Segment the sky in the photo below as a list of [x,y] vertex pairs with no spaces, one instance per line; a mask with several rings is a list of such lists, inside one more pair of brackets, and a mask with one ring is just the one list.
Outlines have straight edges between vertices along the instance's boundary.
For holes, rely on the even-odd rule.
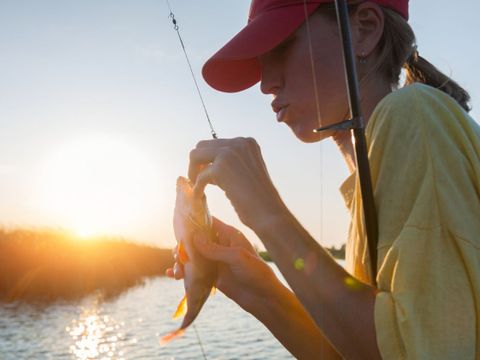
[[[0,0],[0,224],[6,227],[55,228],[70,230],[81,236],[111,234],[163,247],[171,247],[175,242],[172,225],[176,177],[186,175],[189,152],[199,140],[210,138],[209,129],[188,68],[170,20],[168,8],[164,0]],[[245,24],[250,0],[170,0],[215,129],[220,137],[252,136],[258,141],[273,181],[290,210],[322,245],[339,247],[346,240],[349,218],[338,188],[348,173],[343,160],[331,140],[318,144],[300,143],[285,125],[277,123],[270,107],[271,98],[261,94],[257,85],[242,93],[226,94],[210,89],[200,76],[202,64]],[[416,33],[419,53],[470,91],[473,107],[472,116],[478,120],[480,101],[480,76],[477,66],[479,57],[477,16],[480,11],[480,3],[472,0],[446,1],[416,0],[410,4],[410,23]],[[255,243],[261,246],[254,233],[241,223],[221,190],[210,186],[206,192],[211,212],[221,219],[238,227]]]

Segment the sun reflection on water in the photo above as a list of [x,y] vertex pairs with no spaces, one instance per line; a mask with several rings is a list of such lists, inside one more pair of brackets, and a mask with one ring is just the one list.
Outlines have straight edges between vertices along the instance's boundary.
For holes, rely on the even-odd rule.
[[119,360],[124,359],[124,354],[123,350],[125,334],[122,331],[124,324],[115,322],[112,318],[106,315],[101,316],[101,309],[96,302],[92,307],[84,310],[77,319],[73,319],[70,326],[65,329],[72,339],[73,343],[70,347],[70,352],[77,360],[88,360],[92,359],[107,360],[115,359]]

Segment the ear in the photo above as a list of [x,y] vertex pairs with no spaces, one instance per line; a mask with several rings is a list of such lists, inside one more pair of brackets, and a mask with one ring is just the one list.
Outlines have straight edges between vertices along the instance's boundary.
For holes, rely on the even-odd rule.
[[375,49],[382,36],[384,27],[384,13],[380,6],[374,3],[368,1],[361,4],[357,7],[355,12],[351,14],[352,38],[355,53],[358,57],[363,56],[361,57],[369,56]]

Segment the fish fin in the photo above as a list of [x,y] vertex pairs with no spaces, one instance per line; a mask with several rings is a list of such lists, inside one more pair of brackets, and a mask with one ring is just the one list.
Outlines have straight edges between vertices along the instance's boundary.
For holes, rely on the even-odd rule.
[[183,244],[183,242],[180,242],[178,248],[178,253],[179,259],[182,264],[186,264],[189,260],[189,258],[186,251],[185,247]]
[[173,316],[173,319],[177,319],[185,315],[187,311],[187,296],[185,295],[180,302]]
[[164,346],[174,339],[178,337],[183,335],[185,331],[184,329],[178,329],[166,335],[159,339],[160,346]]
[[215,295],[217,290],[217,289],[214,285],[211,290],[210,296],[211,295]]

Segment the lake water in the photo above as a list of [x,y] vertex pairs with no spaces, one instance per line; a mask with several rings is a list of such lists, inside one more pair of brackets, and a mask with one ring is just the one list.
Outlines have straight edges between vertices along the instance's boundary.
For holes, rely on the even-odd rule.
[[171,316],[184,293],[182,282],[162,277],[146,281],[145,285],[134,288],[114,299],[103,301],[98,296],[93,295],[76,302],[57,303],[49,306],[37,306],[16,304],[0,305],[0,360],[37,359],[203,359],[201,346],[196,334],[196,329],[207,359],[289,359],[293,358],[266,329],[261,323],[219,292],[209,298],[194,324],[196,328],[190,327],[184,336],[163,347],[159,346],[159,337],[177,328],[180,322],[172,320]]

